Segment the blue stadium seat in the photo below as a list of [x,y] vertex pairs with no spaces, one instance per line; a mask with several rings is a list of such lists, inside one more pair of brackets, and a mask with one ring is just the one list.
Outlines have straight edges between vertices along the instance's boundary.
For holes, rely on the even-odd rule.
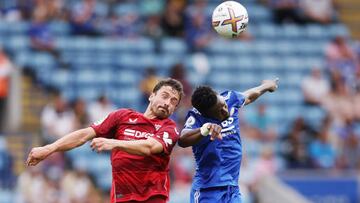
[[313,127],[316,129],[319,129],[321,125],[322,121],[324,118],[326,114],[326,112],[322,108],[314,106],[315,107],[312,107],[306,106],[302,108],[302,115],[307,123],[308,123]]
[[328,33],[330,38],[336,37],[337,36],[341,36],[346,37],[346,38],[350,36],[350,32],[348,28],[347,29],[346,25],[342,24],[333,24],[328,27],[327,32]]
[[121,68],[130,69],[144,69],[150,66],[154,66],[156,67],[159,61],[156,55],[150,53],[146,54],[137,54],[125,53],[123,54],[119,54],[119,55],[116,59],[116,65],[120,66]]
[[61,21],[54,21],[50,23],[49,28],[54,35],[59,36],[65,36],[70,34],[70,28],[69,24]]
[[303,38],[304,36],[303,32],[304,33],[303,29],[299,26],[294,24],[285,24],[280,27],[276,28],[278,29],[278,33],[280,34],[281,38],[285,38],[292,39]]
[[21,51],[28,50],[30,46],[30,41],[28,37],[26,36],[19,35],[17,36],[8,37],[6,41],[3,42],[5,47],[10,49],[14,51]]
[[138,109],[142,100],[140,92],[138,86],[126,87],[116,86],[118,87],[112,87],[110,91],[109,92],[109,99],[113,101],[119,106],[123,107],[124,108],[129,108]]
[[149,38],[141,37],[137,37],[139,38],[129,39],[117,39],[113,41],[113,43],[116,49],[116,51],[121,52],[129,51],[130,52],[148,53],[154,51],[155,47],[154,41],[153,41]]
[[322,57],[324,52],[325,44],[325,43],[326,42],[317,40],[311,39],[313,40],[298,40],[297,44],[294,47],[296,50],[298,54],[303,55],[313,56]]
[[125,86],[133,86],[139,84],[139,83],[142,78],[142,76],[138,71],[129,69],[124,69],[120,70],[113,72],[112,77],[113,84],[124,87]]
[[249,18],[249,22],[251,23],[255,23],[262,22],[260,23],[269,22],[272,20],[272,15],[271,11],[267,8],[263,6],[259,5],[257,5],[253,4],[246,7],[248,12]]
[[279,38],[279,31],[280,33],[278,26],[273,25],[271,24],[264,23],[257,25],[255,29],[254,27],[255,35],[256,37],[262,39],[270,39]]
[[162,39],[160,44],[160,48],[163,53],[178,54],[182,54],[182,55],[187,53],[187,45],[184,40],[181,40],[177,38],[165,38],[163,39]]
[[80,69],[75,72],[74,71],[74,76],[75,82],[79,85],[101,85],[111,84],[113,76],[113,73],[111,69],[103,68],[105,69],[98,68],[100,69],[84,69],[82,70]]
[[72,72],[65,70],[57,70],[55,71],[50,71],[52,72],[50,76],[48,76],[49,82],[48,80],[48,84],[51,84],[56,86],[57,88],[62,89],[63,89],[68,86],[72,84],[73,80],[73,77]]
[[12,22],[0,21],[0,35],[14,36],[15,35],[26,35],[28,30],[30,26],[29,23],[25,22]]
[[183,62],[185,58],[186,59],[190,57],[187,55],[177,55],[176,53],[172,54],[167,53],[163,53],[158,55],[157,56],[157,66],[159,73],[162,69],[163,70],[167,72],[171,67],[172,66],[177,63]]
[[289,56],[293,56],[297,54],[297,46],[294,46],[294,40],[281,40],[277,41],[273,41],[271,42],[272,48],[275,53],[279,55],[278,61],[279,59],[280,61],[280,57]]
[[327,38],[328,37],[328,33],[324,28],[323,26],[315,24],[311,24],[304,27],[304,32],[307,38],[314,40]]
[[[257,41],[253,41],[252,44],[254,48],[253,49],[256,55],[267,55],[274,54],[277,50],[277,46],[276,45],[273,41],[267,40],[255,40]],[[276,48],[274,48],[275,46]]]

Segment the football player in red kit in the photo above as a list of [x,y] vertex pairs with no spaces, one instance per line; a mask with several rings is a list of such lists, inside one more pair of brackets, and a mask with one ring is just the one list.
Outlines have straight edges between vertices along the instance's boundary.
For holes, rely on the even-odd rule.
[[28,156],[27,163],[28,166],[34,166],[54,152],[58,152],[70,150],[79,146],[92,139],[91,147],[98,152],[106,150],[111,150],[112,176],[111,202],[131,202],[164,203],[168,200],[170,184],[169,179],[169,164],[170,154],[179,137],[175,122],[168,118],[175,110],[183,94],[183,88],[179,81],[172,79],[167,79],[159,82],[154,88],[153,92],[149,98],[149,104],[146,110],[143,114],[130,109],[120,109],[111,113],[103,120],[94,123],[90,127],[78,130],[68,134],[51,144],[40,147],[33,148]]

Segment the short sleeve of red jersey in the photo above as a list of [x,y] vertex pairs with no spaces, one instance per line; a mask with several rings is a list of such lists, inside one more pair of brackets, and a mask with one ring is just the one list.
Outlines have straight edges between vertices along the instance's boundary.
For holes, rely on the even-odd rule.
[[96,134],[96,137],[99,137],[112,138],[115,136],[116,130],[119,124],[120,119],[123,115],[124,114],[124,110],[118,110],[111,113],[105,118],[101,120],[95,122],[89,127],[91,127],[95,130]]
[[166,154],[170,154],[173,148],[178,140],[179,136],[179,133],[176,128],[176,126],[173,122],[173,124],[168,125],[161,128],[159,130],[155,135],[153,138],[160,142],[162,144],[163,148],[163,152]]

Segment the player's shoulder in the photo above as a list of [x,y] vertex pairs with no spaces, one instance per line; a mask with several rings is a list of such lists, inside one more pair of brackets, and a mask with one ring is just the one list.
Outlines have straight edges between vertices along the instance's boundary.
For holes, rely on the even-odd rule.
[[238,97],[238,96],[240,93],[233,90],[226,90],[220,93],[220,95],[226,100],[227,100]]
[[126,108],[121,108],[116,110],[112,113],[115,115],[123,118],[126,117],[137,115],[139,114],[138,112],[132,109]]

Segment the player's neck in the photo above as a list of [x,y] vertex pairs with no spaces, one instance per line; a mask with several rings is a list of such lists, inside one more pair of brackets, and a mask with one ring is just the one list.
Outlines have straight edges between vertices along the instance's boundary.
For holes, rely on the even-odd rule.
[[151,111],[150,107],[148,106],[146,110],[143,115],[145,115],[143,116],[149,119],[156,119],[157,118],[155,114]]

